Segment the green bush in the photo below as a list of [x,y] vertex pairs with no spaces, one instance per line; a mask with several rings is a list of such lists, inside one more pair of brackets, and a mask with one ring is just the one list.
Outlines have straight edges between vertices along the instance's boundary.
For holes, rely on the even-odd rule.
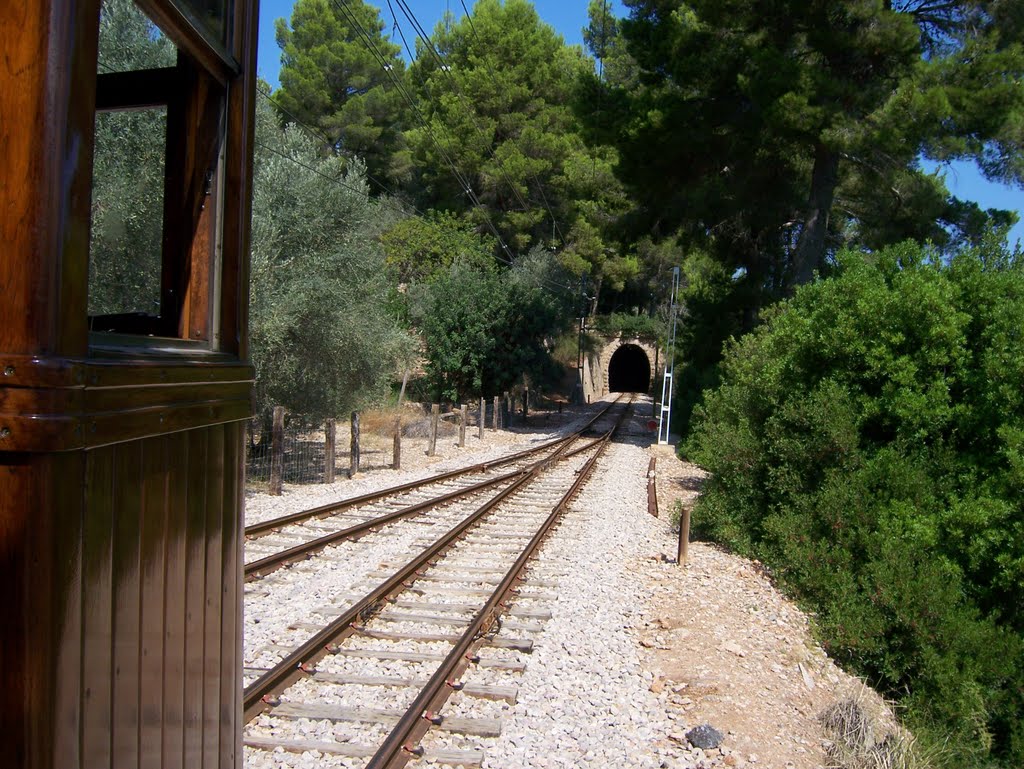
[[994,239],[944,261],[920,246],[907,243],[868,257],[858,253],[842,254],[836,276],[802,288],[793,299],[769,312],[763,327],[727,347],[719,384],[697,409],[687,453],[713,474],[694,513],[694,530],[768,563],[783,583],[815,614],[822,641],[832,655],[905,705],[909,722],[922,736],[943,735],[950,766],[1024,766],[1024,451],[1024,257]]
[[593,325],[600,333],[608,335],[621,335],[626,338],[637,338],[650,341],[658,341],[664,337],[665,333],[664,322],[645,314],[636,315],[625,313],[612,313],[607,315],[598,315],[593,318]]

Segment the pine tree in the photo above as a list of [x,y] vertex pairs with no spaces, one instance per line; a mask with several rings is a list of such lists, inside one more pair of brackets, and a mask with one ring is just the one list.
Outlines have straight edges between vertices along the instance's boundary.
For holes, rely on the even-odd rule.
[[296,120],[319,129],[329,149],[347,158],[359,155],[371,176],[394,183],[408,178],[408,154],[402,138],[403,121],[407,104],[395,81],[402,82],[406,72],[399,47],[386,38],[378,10],[359,0],[347,0],[340,4],[322,0],[297,0],[293,10],[290,25],[280,18],[276,24],[276,38],[281,51],[280,89],[273,94],[283,121]]

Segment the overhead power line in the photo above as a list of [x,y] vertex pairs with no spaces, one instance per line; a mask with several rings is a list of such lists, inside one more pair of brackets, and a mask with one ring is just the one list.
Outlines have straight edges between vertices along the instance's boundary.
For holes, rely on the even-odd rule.
[[[555,230],[564,248],[567,243],[547,198],[544,188],[544,184],[540,180],[536,173],[531,170],[530,173],[537,186],[538,191],[540,194],[545,208],[548,212]],[[471,33],[479,45],[482,42],[476,30],[472,15],[467,8],[464,0],[459,0],[468,21]],[[494,72],[490,65],[485,62],[485,68],[489,75],[496,90],[500,90],[500,85]],[[519,148],[512,139],[514,147]]]
[[[461,102],[466,101],[457,82],[451,73],[451,69],[405,0],[396,0],[405,15],[430,54],[438,62],[439,68]],[[522,196],[490,142],[488,142],[488,151],[515,198],[525,211],[529,211],[531,207]],[[530,174],[536,183],[542,198],[544,206],[561,241],[565,246],[565,240],[553,211],[543,191],[543,185],[534,172],[530,170]],[[469,113],[473,120],[477,130],[486,140],[488,136],[481,125],[473,106],[469,104]],[[462,6],[469,20],[471,31],[478,42],[480,40],[464,2]],[[492,69],[487,65],[485,68],[497,90],[501,90]],[[513,139],[508,139],[510,143],[526,157]],[[390,8],[391,0],[387,0]]]
[[[338,4],[339,0],[331,0],[333,5],[340,10],[358,31],[362,39],[395,86],[397,91],[408,101],[438,150],[445,159],[459,183],[464,186],[472,201],[482,212],[490,229],[504,252],[513,257],[512,253],[488,215],[486,209],[473,192],[469,182],[440,144],[418,107],[415,98],[395,75],[388,61],[373,42],[373,38],[349,9]],[[405,204],[399,206],[387,198],[377,199],[379,203],[406,216],[413,216],[443,233],[441,226],[427,217],[424,213],[403,199],[400,195],[368,174],[368,178],[386,193]],[[339,178],[333,177],[291,156],[258,141],[259,146],[331,182],[338,184],[344,188],[363,194],[363,191]],[[258,88],[261,95],[288,115],[298,125],[305,129],[317,141],[324,141],[334,147],[334,142],[326,133],[308,124],[282,105],[263,89]],[[539,282],[559,291],[574,290],[572,286],[560,284],[540,277]],[[515,266],[513,259],[498,255],[498,260],[510,266]]]
[[343,14],[360,34],[371,53],[394,83],[397,89],[406,99],[445,162],[451,169],[456,179],[472,203],[482,211],[486,223],[496,238],[501,249],[512,258],[513,254],[490,217],[482,203],[476,195],[469,180],[456,165],[449,152],[441,145],[419,107],[415,98],[395,75],[391,67],[374,42],[372,37],[344,0],[331,0],[333,6]]
[[[313,137],[318,141],[322,141],[329,146],[336,147],[336,141],[323,130],[304,121],[283,105],[270,93],[257,84],[257,91],[268,101],[291,118],[294,123],[304,128]],[[400,195],[364,169],[364,173],[367,179],[384,192],[398,199],[403,199]]]

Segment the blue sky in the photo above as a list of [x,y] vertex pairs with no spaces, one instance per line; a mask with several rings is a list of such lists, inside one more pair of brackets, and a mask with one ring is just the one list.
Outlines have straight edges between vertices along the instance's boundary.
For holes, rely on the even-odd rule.
[[[958,198],[977,201],[984,208],[997,208],[1015,210],[1024,217],[1024,190],[987,182],[971,163],[954,163],[945,170],[947,187]],[[258,60],[259,75],[274,87],[278,86],[279,51],[274,38],[274,19],[290,17],[294,0],[261,0]],[[541,18],[557,30],[569,44],[582,42],[581,29],[586,25],[588,0],[533,0]],[[427,31],[431,31],[448,8],[457,16],[462,16],[462,0],[406,0],[407,4]],[[1024,220],[1011,231],[1010,238],[1011,244],[1019,239],[1024,246]],[[411,41],[413,37],[407,21],[396,4],[392,3],[407,38]],[[617,16],[626,15],[621,0],[610,0],[609,11]],[[374,4],[384,8],[382,16],[390,28],[391,22],[386,0],[380,0]],[[473,0],[464,0],[466,7],[471,9]]]

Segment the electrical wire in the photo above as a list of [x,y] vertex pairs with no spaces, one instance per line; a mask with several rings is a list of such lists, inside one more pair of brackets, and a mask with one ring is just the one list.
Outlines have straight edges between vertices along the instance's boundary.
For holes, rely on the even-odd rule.
[[[396,89],[408,102],[442,157],[450,167],[456,179],[465,189],[469,198],[484,215],[486,222],[502,249],[510,257],[514,256],[490,218],[485,207],[473,191],[470,183],[463,173],[459,170],[450,154],[441,145],[422,113],[414,97],[395,75],[393,68],[376,45],[366,29],[342,0],[331,0],[332,5],[343,13],[360,35],[368,49],[391,80]],[[331,177],[304,163],[267,145],[257,142],[263,148],[297,164],[321,177],[354,191],[363,192],[340,179]],[[330,138],[310,126],[285,108],[268,93],[259,88],[262,96],[288,114],[298,124],[310,131],[321,140]],[[541,277],[539,281],[560,292],[575,290],[572,286],[556,283]],[[432,221],[414,206],[408,204],[420,220],[442,232],[440,225]],[[410,215],[408,210],[385,199],[381,203],[406,216]],[[378,181],[372,180],[391,196],[401,200],[400,196]],[[497,259],[508,266],[515,266],[515,261],[498,254]],[[402,34],[403,42],[408,46]]]
[[[291,162],[320,177],[343,188],[363,195],[365,191],[337,177],[331,176],[289,154],[256,140],[255,144],[263,149]],[[424,224],[435,229],[440,234],[446,232],[441,225],[427,217],[424,213],[411,204],[406,203],[402,205],[396,204],[387,198],[376,198],[378,204],[389,208],[404,216],[415,218]],[[560,292],[571,287],[541,278],[540,282]],[[295,118],[297,124],[312,132],[312,138],[318,140],[322,137],[307,124]],[[498,260],[509,266],[515,266],[515,262],[504,258],[499,255]],[[262,96],[273,103],[279,104],[261,89],[258,89]],[[392,195],[398,200],[402,200],[400,196]],[[409,208],[415,213],[410,215]],[[543,286],[536,284],[539,289]]]
[[[268,101],[291,118],[294,123],[306,129],[309,134],[318,141],[322,141],[332,148],[336,146],[336,141],[324,131],[304,121],[273,97],[270,92],[266,91],[257,84],[257,91]],[[366,178],[384,192],[402,201],[402,196],[377,179],[364,168]]]
[[[396,0],[408,20],[434,59],[438,62],[440,70],[448,80],[460,101],[465,101],[462,92],[450,71],[450,66],[445,62],[415,15],[404,0]],[[490,142],[488,142],[488,150],[491,157],[495,162],[499,171],[524,212],[529,211],[531,207],[522,196],[518,188],[509,175]],[[564,247],[566,243],[553,212],[543,191],[543,187],[536,175],[531,171],[531,175],[537,184],[547,211]],[[487,135],[480,123],[475,111],[471,106],[469,112],[479,133],[487,140]],[[488,67],[488,71],[497,88],[499,88],[492,70]],[[514,140],[509,139],[513,146],[519,149]],[[472,21],[467,12],[475,37],[475,29],[472,25]],[[467,10],[463,1],[463,10]]]
[[[470,182],[457,166],[449,153],[441,145],[419,107],[413,95],[408,90],[395,76],[390,66],[373,41],[372,37],[347,5],[344,0],[331,0],[332,5],[341,12],[360,33],[372,55],[376,58],[395,85],[398,91],[404,95],[440,154],[450,168],[469,199],[483,214],[485,221],[497,240],[500,247],[510,258],[514,256],[491,219],[486,209],[473,190]],[[511,265],[511,260],[501,259]]]

